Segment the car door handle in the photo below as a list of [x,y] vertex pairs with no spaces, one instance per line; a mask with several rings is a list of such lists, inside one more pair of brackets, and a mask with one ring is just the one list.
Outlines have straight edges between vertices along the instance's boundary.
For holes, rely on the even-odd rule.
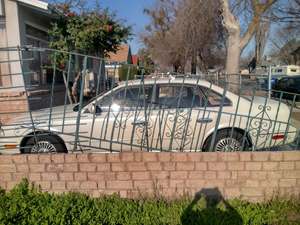
[[199,118],[198,120],[197,118],[197,123],[209,123],[213,121],[213,119],[209,118]]
[[141,125],[145,126],[146,125],[146,121],[142,120],[139,120],[132,122],[132,125]]

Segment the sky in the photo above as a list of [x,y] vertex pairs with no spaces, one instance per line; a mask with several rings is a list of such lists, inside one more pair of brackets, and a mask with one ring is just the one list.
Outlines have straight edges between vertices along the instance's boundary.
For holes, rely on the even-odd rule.
[[143,12],[144,8],[149,7],[150,7],[154,4],[155,0],[101,0],[100,3],[102,8],[109,8],[110,11],[115,13],[117,18],[120,19],[125,20],[126,25],[130,25],[133,29],[132,34],[133,32],[132,40],[129,41],[130,46],[133,54],[137,53],[138,49],[143,46],[139,39],[139,35],[143,30],[145,26],[149,21],[149,18]]

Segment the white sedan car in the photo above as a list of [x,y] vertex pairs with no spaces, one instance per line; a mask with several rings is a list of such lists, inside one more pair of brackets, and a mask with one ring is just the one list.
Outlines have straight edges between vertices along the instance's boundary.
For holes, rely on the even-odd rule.
[[13,124],[1,127],[0,138],[0,152],[23,153],[46,152],[66,152],[76,150],[93,149],[97,150],[114,151],[146,150],[151,151],[232,151],[264,149],[293,142],[296,136],[297,129],[290,124],[290,110],[288,106],[271,99],[261,97],[247,98],[241,97],[203,80],[188,78],[177,78],[175,79],[162,79],[136,80],[123,83],[106,93],[96,97],[86,104],[78,105],[73,108],[71,105],[51,108],[32,112],[30,117],[18,118]]

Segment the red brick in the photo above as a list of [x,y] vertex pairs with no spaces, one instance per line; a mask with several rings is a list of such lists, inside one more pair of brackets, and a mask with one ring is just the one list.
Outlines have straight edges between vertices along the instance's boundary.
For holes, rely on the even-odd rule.
[[279,165],[279,169],[284,170],[294,170],[295,168],[295,163],[293,162],[280,162]]
[[134,188],[141,189],[151,189],[155,186],[154,185],[153,181],[148,181],[142,180],[144,181],[134,181]]
[[201,170],[199,171],[206,170],[207,170],[207,163],[205,162],[196,162],[195,165],[195,170]]
[[278,162],[263,162],[263,170],[277,170],[278,168]]
[[143,160],[143,153],[141,152],[134,152],[134,161],[137,162],[142,162]]
[[281,171],[268,171],[267,176],[268,179],[278,179],[282,178],[283,174],[283,172]]
[[135,180],[149,180],[151,176],[150,177],[150,172],[132,172],[132,179]]
[[81,181],[80,188],[83,190],[88,190],[97,189],[97,183],[94,181],[83,181],[82,183]]
[[190,171],[188,177],[188,179],[203,179],[203,171]]
[[73,190],[81,188],[80,187],[80,182],[78,181],[68,181],[66,184],[68,190]]
[[152,179],[169,179],[170,177],[170,175],[168,171],[152,171],[151,174],[152,175]]
[[148,170],[153,171],[158,171],[162,170],[162,166],[160,162],[148,162],[147,165]]
[[124,163],[111,163],[111,170],[114,171],[126,171],[126,164]]
[[12,158],[13,162],[17,164],[26,164],[27,162],[27,156],[25,155],[13,155]]
[[104,172],[105,180],[115,180],[116,178],[116,173],[114,172]]
[[217,187],[220,188],[221,191],[222,189],[225,185],[225,180],[216,179],[212,179],[210,180],[206,180],[205,183],[205,188],[213,188]]
[[251,171],[251,175],[250,175],[252,179],[263,180],[265,180],[267,177],[267,172],[265,171]]
[[16,172],[16,166],[13,164],[0,164],[0,172]]
[[76,163],[65,163],[64,166],[64,172],[77,172],[78,170],[78,164]]
[[216,179],[216,171],[205,171],[204,174],[204,178],[207,179]]
[[202,153],[200,152],[189,152],[187,155],[187,161],[194,162],[198,162],[202,161]]
[[259,187],[259,181],[258,180],[250,179],[248,180],[246,180],[246,185],[244,186],[249,187]]
[[37,154],[29,154],[31,155],[27,155],[27,160],[29,164],[35,163],[39,163],[39,155]]
[[78,165],[80,166],[79,167],[80,171],[92,172],[96,171],[97,166],[96,164],[86,163],[82,163]]
[[53,181],[52,184],[52,188],[51,186],[52,190],[65,190],[66,186],[65,181]]
[[239,153],[237,152],[219,152],[218,155],[220,161],[237,161],[235,162],[239,161]]
[[21,180],[25,178],[28,179],[28,174],[26,173],[13,173],[13,180],[15,181],[19,181],[17,182],[23,181]]
[[95,152],[95,154],[91,154],[90,157],[90,162],[101,163],[105,163],[106,161],[106,154],[100,153],[96,154]]
[[120,162],[120,154],[118,153],[111,153],[107,154],[107,162]]
[[73,173],[69,172],[65,172],[63,173],[59,173],[59,180],[66,181],[73,181],[74,179]]
[[283,152],[284,156],[284,160],[287,161],[300,161],[300,151],[290,151],[288,152]]
[[50,190],[51,184],[49,181],[37,181],[34,183],[38,186],[43,190]]
[[51,172],[60,172],[64,171],[64,164],[49,164],[47,165],[46,166],[46,171]]
[[278,187],[279,183],[279,181],[277,180],[261,180],[260,182],[260,186],[263,187],[269,188],[272,187]]
[[12,159],[13,155],[0,155],[0,164],[9,164],[13,163]]
[[19,184],[19,181],[10,181],[6,182],[6,189],[9,190],[13,189],[15,186]]
[[167,162],[171,160],[171,153],[167,152],[160,152],[158,155],[158,160],[161,162]]
[[57,173],[47,172],[49,173],[43,173],[41,174],[42,178],[42,180],[47,181],[54,181],[58,180],[58,178]]
[[245,167],[246,165],[246,170],[261,170],[262,168],[262,163],[260,162],[246,162],[245,165],[246,163]]
[[280,179],[279,183],[279,187],[292,187],[296,186],[296,179]]
[[76,154],[73,154],[69,153],[71,154],[66,154],[65,157],[65,162],[68,163],[77,163],[77,159]]
[[173,162],[178,162],[187,161],[187,153],[180,152],[176,152],[171,154],[171,158]]
[[300,161],[296,161],[298,162],[295,162],[295,168],[298,170],[300,170]]
[[282,177],[287,178],[300,178],[300,170],[294,170],[290,171],[284,171],[283,175],[285,175]]
[[264,194],[264,193],[263,189],[259,188],[255,188],[249,187],[247,188],[241,188],[241,194],[242,196],[246,196],[247,198],[247,196],[251,197],[256,196],[263,196]]
[[176,165],[176,170],[181,171],[190,171],[194,170],[195,167],[194,162],[177,162]]
[[29,180],[32,181],[40,181],[41,179],[41,174],[39,173],[30,173],[29,176]]
[[97,164],[97,171],[110,171],[110,163],[99,163],[101,164]]
[[131,178],[130,172],[118,172],[116,175],[117,180],[130,180]]
[[251,172],[249,171],[237,171],[237,179],[242,179],[240,180],[244,179],[247,179],[251,177]]
[[218,171],[217,174],[217,178],[220,179],[230,179],[231,177],[231,172],[229,171]]
[[29,172],[29,168],[28,164],[16,164],[16,168],[17,172]]
[[76,154],[77,163],[78,162],[85,163],[89,163],[90,161],[89,156],[90,158],[90,154],[82,153],[84,154]]
[[74,173],[74,180],[77,181],[86,181],[87,179],[87,173],[85,172],[78,172]]
[[118,189],[116,190],[124,189],[122,190],[132,189],[133,187],[132,181],[121,181],[117,180],[119,181],[107,181],[106,187],[108,188],[106,189]]
[[120,154],[121,161],[124,162],[134,162],[134,153],[132,152],[124,152]]
[[39,161],[41,164],[46,163],[50,163],[51,161],[51,155],[49,154],[39,154]]
[[106,183],[103,179],[103,181],[97,181],[97,188],[100,189],[105,189],[106,187]]
[[65,154],[51,154],[51,161],[54,163],[64,163],[65,161]]
[[282,161],[283,159],[283,153],[281,152],[271,152],[269,153],[270,155],[270,161]]
[[228,162],[227,165],[227,169],[233,171],[238,171],[243,170],[245,169],[244,165],[245,167],[244,163],[245,164],[244,162]]
[[252,152],[252,161],[268,161],[269,159],[269,152]]
[[239,151],[240,161],[251,161],[251,152],[240,152]]
[[144,152],[142,153],[143,161],[148,162],[157,162],[158,160],[157,153],[149,152]]
[[239,188],[225,188],[224,193],[225,193],[225,197],[230,199],[235,198],[239,198],[241,194],[241,193]]
[[12,177],[11,173],[0,173],[0,181],[3,182],[8,181],[12,181]]
[[208,168],[209,170],[218,171],[222,171],[226,170],[226,163],[222,162],[208,162]]
[[137,162],[135,163],[127,163],[127,167],[128,171],[145,171],[147,170],[145,164],[146,163]]
[[104,173],[102,172],[90,172],[86,174],[88,175],[87,176],[88,180],[93,181],[99,181],[104,180]]
[[173,188],[184,188],[185,186],[185,180],[170,180],[170,187]]
[[175,169],[176,163],[174,162],[164,162],[162,163],[163,167],[163,170],[168,171],[174,171]]
[[202,153],[203,155],[203,161],[216,161],[218,160],[218,156],[217,152],[206,152]]
[[188,172],[186,171],[171,171],[170,174],[171,181],[173,179],[186,179],[188,174]]
[[45,164],[29,164],[30,173],[31,172],[44,172],[45,170]]
[[186,180],[186,187],[190,188],[194,188],[198,190],[202,189],[205,185],[205,180],[203,179],[190,179]]

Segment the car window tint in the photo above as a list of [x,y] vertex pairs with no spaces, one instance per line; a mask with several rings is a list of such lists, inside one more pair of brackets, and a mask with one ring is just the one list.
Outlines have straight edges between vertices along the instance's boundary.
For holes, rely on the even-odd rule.
[[158,105],[161,107],[172,108],[182,108],[199,107],[203,106],[203,99],[200,95],[199,89],[195,86],[170,85],[161,85],[159,88],[158,95],[158,99],[156,103]]
[[102,98],[102,99],[98,104],[103,107],[107,107],[111,105],[112,104],[116,104],[120,106],[122,108],[136,108],[136,107],[140,108],[146,106],[150,103],[152,94],[152,86],[145,86],[144,89],[141,85],[141,87],[136,86],[134,87],[129,87],[120,89]]

